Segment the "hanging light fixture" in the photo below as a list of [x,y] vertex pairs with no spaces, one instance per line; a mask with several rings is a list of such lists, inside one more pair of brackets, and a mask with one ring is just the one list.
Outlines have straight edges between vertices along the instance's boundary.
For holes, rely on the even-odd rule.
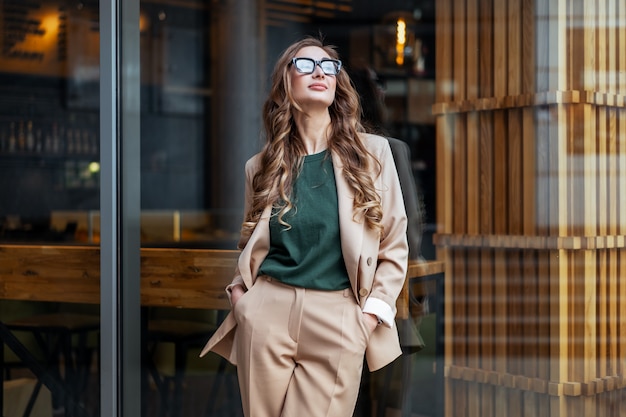
[[399,17],[396,22],[396,56],[395,60],[397,65],[401,67],[404,63],[406,45],[407,37],[407,30],[405,18]]
[[388,70],[394,67],[397,69],[405,69],[412,66],[415,54],[416,39],[415,38],[415,30],[417,21],[411,12],[403,11],[398,11],[387,14],[383,19],[384,37],[379,44],[381,48],[379,50],[384,57],[384,65]]

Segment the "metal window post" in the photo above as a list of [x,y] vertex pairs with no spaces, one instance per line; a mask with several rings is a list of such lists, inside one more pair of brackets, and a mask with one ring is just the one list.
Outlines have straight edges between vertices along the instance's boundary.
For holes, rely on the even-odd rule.
[[100,308],[101,316],[101,417],[137,417],[141,415],[141,372],[140,273],[140,120],[139,0],[100,0],[100,112],[101,186],[100,190],[101,270]]

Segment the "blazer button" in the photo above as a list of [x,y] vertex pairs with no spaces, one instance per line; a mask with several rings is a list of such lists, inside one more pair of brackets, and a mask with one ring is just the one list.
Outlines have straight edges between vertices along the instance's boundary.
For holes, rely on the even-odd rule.
[[367,260],[367,262],[366,260],[368,266],[371,266],[372,262],[372,258],[370,257],[368,257]]
[[367,296],[369,292],[368,289],[364,288],[362,288],[359,290],[359,294],[362,298],[363,297]]

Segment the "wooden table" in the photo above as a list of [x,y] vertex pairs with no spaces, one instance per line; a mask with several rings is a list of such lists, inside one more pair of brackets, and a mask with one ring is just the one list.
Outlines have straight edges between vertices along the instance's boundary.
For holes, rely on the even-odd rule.
[[[0,245],[0,299],[96,304],[100,303],[100,249],[96,246],[52,246]],[[239,251],[225,250],[163,248],[141,248],[140,272],[141,286],[141,307],[166,307],[229,310],[230,306],[224,288],[231,282]],[[409,318],[409,282],[413,285],[414,295],[427,295],[434,291],[433,280],[420,280],[443,272],[443,261],[410,262],[406,283],[397,301],[397,318]],[[3,327],[0,335],[11,348],[23,349],[21,344]],[[52,381],[43,369],[37,369],[45,385],[59,387],[59,381]],[[28,355],[25,347],[20,354]]]
[[[97,305],[100,301],[100,248],[95,246],[50,246],[0,245],[0,299],[85,303]],[[224,288],[231,282],[239,251],[233,250],[217,250],[165,248],[141,248],[141,306],[217,309],[230,309]],[[410,262],[406,282],[397,302],[398,318],[408,318],[408,283],[412,280],[443,272],[443,262],[438,261]]]

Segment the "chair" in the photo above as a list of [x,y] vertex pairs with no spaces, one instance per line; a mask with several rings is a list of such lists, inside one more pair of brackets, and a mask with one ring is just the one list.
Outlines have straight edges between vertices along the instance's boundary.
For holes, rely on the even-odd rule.
[[[98,338],[100,323],[99,315],[66,311],[61,310],[36,314],[10,320],[3,322],[6,329],[15,334],[25,333],[33,336],[42,354],[41,359],[31,354],[24,366],[32,368],[43,365],[47,376],[52,376],[55,381],[59,381],[64,392],[55,388],[52,393],[55,408],[64,407],[67,415],[76,415],[79,411],[78,399],[86,387],[92,361],[93,351],[98,349],[89,345],[88,338],[91,334]],[[39,378],[35,395],[43,381]]]
[[[429,308],[428,296],[422,295],[418,297],[414,294],[413,285],[408,285],[410,317],[403,320],[396,320],[401,343],[402,353],[400,357],[397,361],[400,366],[401,372],[401,391],[400,406],[402,417],[407,417],[411,415],[410,395],[412,375],[412,355],[422,350],[426,346],[419,330],[423,315],[428,314]],[[389,394],[394,372],[394,364],[385,368],[384,382],[379,394],[377,412],[377,416],[385,416],[385,399]]]
[[[209,338],[217,328],[217,324],[223,319],[224,312],[190,309],[181,310],[162,308],[152,309],[147,322],[147,353],[150,360],[149,365],[149,371],[159,393],[161,400],[160,414],[164,416],[179,417],[182,412],[184,379],[188,372],[188,360],[191,350],[201,349]],[[213,392],[216,392],[223,381],[222,375],[225,371],[226,361],[222,359],[218,368],[216,378],[213,384]],[[173,367],[166,355],[159,355],[159,348],[163,348],[164,343],[173,347],[174,359]]]

